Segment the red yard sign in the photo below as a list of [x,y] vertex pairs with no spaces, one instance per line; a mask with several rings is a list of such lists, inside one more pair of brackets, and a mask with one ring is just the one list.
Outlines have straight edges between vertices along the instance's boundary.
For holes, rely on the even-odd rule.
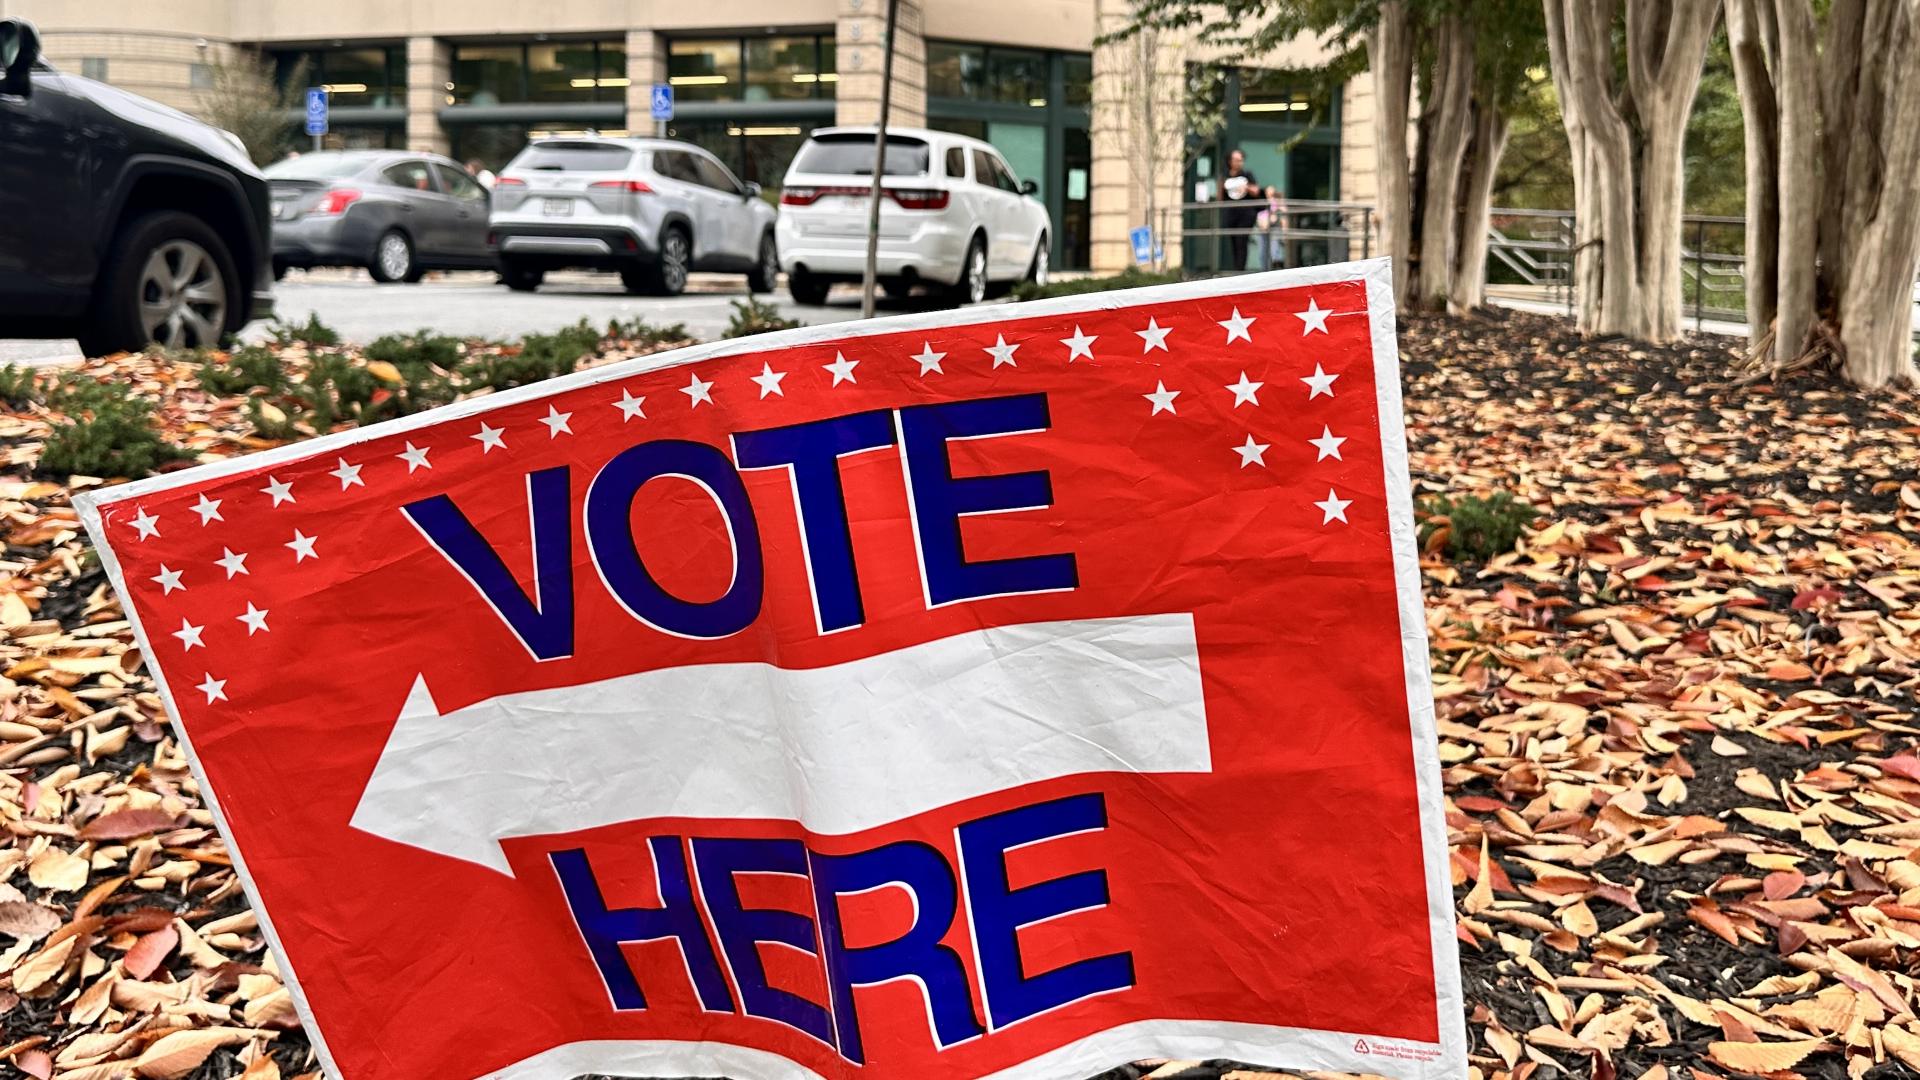
[[346,1080],[614,1073],[778,1078],[1075,1077],[1150,1055],[1415,1076],[1463,1075],[1465,1051],[1386,262],[1375,262],[796,331],[657,355],[83,497],[81,506],[324,1060]]

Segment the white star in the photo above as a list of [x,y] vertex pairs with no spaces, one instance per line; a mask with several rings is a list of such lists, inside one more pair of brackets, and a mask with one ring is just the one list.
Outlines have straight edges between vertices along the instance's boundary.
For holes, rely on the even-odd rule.
[[762,399],[771,394],[785,397],[780,385],[787,372],[774,372],[768,363],[763,362],[763,371],[758,375],[749,379],[760,387],[760,398]]
[[1164,385],[1164,381],[1157,381],[1157,387],[1155,392],[1142,395],[1154,405],[1150,415],[1157,415],[1161,410],[1177,414],[1173,401],[1182,392],[1177,390],[1168,390]]
[[996,346],[986,347],[984,351],[993,356],[993,369],[1004,365],[1017,366],[1017,362],[1014,358],[1014,353],[1020,345],[1016,344],[1010,345],[1005,342],[1003,335],[996,335]]
[[272,506],[276,507],[284,502],[296,502],[291,492],[292,486],[291,482],[281,482],[276,477],[270,476],[268,486],[259,490],[270,495],[273,500]]
[[1316,364],[1314,375],[1299,379],[1310,388],[1309,401],[1323,394],[1330,397],[1334,396],[1331,384],[1341,376],[1337,374],[1329,375],[1325,373],[1320,365]]
[[478,431],[469,437],[481,442],[483,449],[483,455],[490,453],[493,448],[505,448],[503,427],[491,427],[483,421]]
[[943,352],[937,352],[931,349],[930,342],[923,341],[923,348],[921,353],[910,357],[920,365],[919,374],[923,376],[930,372],[944,374],[941,362],[947,354]]
[[702,381],[696,373],[691,373],[689,386],[680,388],[680,392],[687,394],[690,399],[690,408],[697,408],[698,404],[704,402],[712,404],[710,390],[713,385],[712,381]]
[[318,537],[308,536],[296,529],[292,540],[283,545],[293,550],[296,555],[296,564],[309,558],[317,558],[317,553],[313,548]]
[[857,382],[852,370],[858,365],[859,361],[849,361],[840,353],[836,351],[836,359],[834,363],[822,365],[823,369],[832,373],[834,377],[831,386],[837,386],[842,382]]
[[1332,311],[1318,308],[1316,299],[1310,297],[1308,309],[1295,315],[1303,321],[1303,336],[1317,330],[1327,334],[1326,320]]
[[410,476],[416,469],[422,467],[430,469],[433,467],[427,457],[429,449],[425,448],[417,448],[408,440],[405,451],[396,456],[407,462]]
[[1150,317],[1149,324],[1146,329],[1134,332],[1143,339],[1143,355],[1157,348],[1163,351],[1169,351],[1165,341],[1166,336],[1170,332],[1170,328],[1159,327],[1156,320]]
[[171,570],[162,563],[159,568],[160,573],[149,579],[163,587],[163,596],[177,590],[184,590],[184,586],[181,582],[182,571]]
[[550,404],[548,415],[538,421],[548,427],[550,439],[556,438],[560,433],[572,434],[569,424],[572,413],[559,413],[556,407]]
[[136,516],[129,521],[138,531],[140,541],[159,534],[157,527],[158,517],[147,513],[143,508],[137,508]]
[[364,465],[350,465],[342,458],[338,458],[338,467],[328,473],[340,479],[342,491],[353,485],[365,486],[359,474]]
[[1346,437],[1337,437],[1332,435],[1329,427],[1323,426],[1323,434],[1320,438],[1307,440],[1312,445],[1316,447],[1318,451],[1317,461],[1330,457],[1340,460],[1344,460],[1338,447],[1346,441]]
[[1251,342],[1249,327],[1256,321],[1256,317],[1242,317],[1235,306],[1230,319],[1217,323],[1227,331],[1226,344],[1230,344],[1237,339],[1244,340]]
[[248,637],[253,636],[256,632],[269,630],[267,623],[268,610],[257,609],[253,603],[249,600],[246,612],[235,617],[248,626]]
[[1264,386],[1264,382],[1249,380],[1246,373],[1242,371],[1237,382],[1223,387],[1233,393],[1235,398],[1232,407],[1237,408],[1244,403],[1251,403],[1258,406],[1257,392]]
[[222,500],[211,500],[202,492],[198,501],[191,509],[196,513],[200,515],[203,527],[213,520],[224,520],[218,509],[221,504]]
[[224,688],[228,680],[216,680],[208,672],[202,683],[195,687],[206,695],[206,703],[210,704],[216,700],[228,700]]
[[628,390],[624,388],[621,400],[612,404],[622,413],[624,423],[636,418],[647,419],[643,406],[645,399],[644,395],[636,397]]
[[1074,337],[1059,340],[1070,349],[1069,364],[1079,358],[1093,359],[1091,348],[1093,342],[1097,340],[1097,336],[1085,335],[1080,326],[1076,324]]
[[1240,466],[1242,470],[1250,464],[1258,464],[1264,467],[1263,453],[1269,448],[1270,444],[1257,443],[1250,433],[1246,439],[1245,445],[1231,448],[1240,456]]
[[246,574],[251,573],[245,568],[246,553],[233,553],[230,548],[223,548],[223,558],[214,561],[226,570],[228,580],[239,574]]
[[1352,500],[1342,500],[1338,498],[1336,492],[1330,488],[1327,499],[1313,504],[1324,512],[1323,525],[1338,520],[1344,523],[1348,520],[1345,515],[1346,508],[1351,505]]
[[202,638],[204,627],[191,624],[188,620],[183,619],[181,630],[171,632],[171,636],[174,636],[182,641],[185,651],[189,651],[196,646],[205,647]]

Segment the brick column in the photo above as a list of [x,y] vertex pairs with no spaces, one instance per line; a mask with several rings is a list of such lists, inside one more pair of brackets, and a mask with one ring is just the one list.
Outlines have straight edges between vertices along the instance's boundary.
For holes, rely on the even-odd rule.
[[651,117],[651,89],[654,84],[667,81],[667,51],[665,41],[652,29],[630,29],[626,35],[627,75],[629,82],[626,93],[626,127],[631,135],[649,137],[655,135],[659,126]]
[[[836,122],[840,124],[873,124],[878,122],[886,27],[887,0],[840,0],[835,34],[838,77],[836,88]],[[890,126],[919,127],[926,123],[925,42],[921,0],[900,0],[895,45]]]
[[[1183,190],[1185,65],[1188,53],[1186,40],[1173,32],[1160,32],[1145,50],[1138,38],[1098,45],[1093,56],[1091,151],[1092,156],[1090,266],[1097,273],[1116,273],[1133,263],[1129,238],[1131,228],[1150,224],[1171,268],[1181,265],[1181,222],[1177,207],[1186,199]],[[1110,34],[1126,25],[1127,11],[1119,4],[1097,5],[1096,35]],[[1149,149],[1153,151],[1156,175],[1147,176]],[[1149,221],[1148,186],[1153,190],[1154,221]],[[1155,131],[1146,130],[1149,102]]]
[[432,37],[412,37],[407,40],[406,142],[411,151],[449,153],[450,142],[438,119],[438,110],[446,104],[450,92],[452,45]]
[[[1374,101],[1372,79],[1365,73],[1346,81],[1342,89],[1340,162],[1338,200],[1377,205],[1379,195],[1374,124]],[[1348,221],[1350,235],[1349,256],[1358,259],[1364,254],[1381,255],[1378,217],[1376,209],[1369,252],[1364,219],[1357,214]]]

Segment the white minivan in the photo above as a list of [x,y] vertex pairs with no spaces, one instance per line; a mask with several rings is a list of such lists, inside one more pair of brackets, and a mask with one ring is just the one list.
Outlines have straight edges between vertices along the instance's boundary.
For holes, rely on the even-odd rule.
[[[888,126],[878,234],[877,274],[888,295],[903,296],[918,284],[948,289],[962,302],[979,302],[991,288],[1023,280],[1046,281],[1051,230],[1047,210],[1034,196],[1035,182],[1018,180],[992,144],[958,134]],[[821,304],[833,282],[861,280],[864,274],[870,193],[876,153],[876,128],[869,126],[817,129],[797,153],[786,174],[776,227],[778,254],[796,302]]]

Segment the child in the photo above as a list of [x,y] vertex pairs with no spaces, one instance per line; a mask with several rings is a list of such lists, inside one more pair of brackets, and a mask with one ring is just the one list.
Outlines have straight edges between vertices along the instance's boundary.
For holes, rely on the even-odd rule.
[[1256,223],[1258,229],[1264,238],[1261,251],[1264,267],[1268,269],[1283,267],[1286,263],[1286,243],[1284,234],[1287,222],[1287,208],[1283,197],[1277,187],[1269,186],[1265,189],[1266,207],[1259,213]]

